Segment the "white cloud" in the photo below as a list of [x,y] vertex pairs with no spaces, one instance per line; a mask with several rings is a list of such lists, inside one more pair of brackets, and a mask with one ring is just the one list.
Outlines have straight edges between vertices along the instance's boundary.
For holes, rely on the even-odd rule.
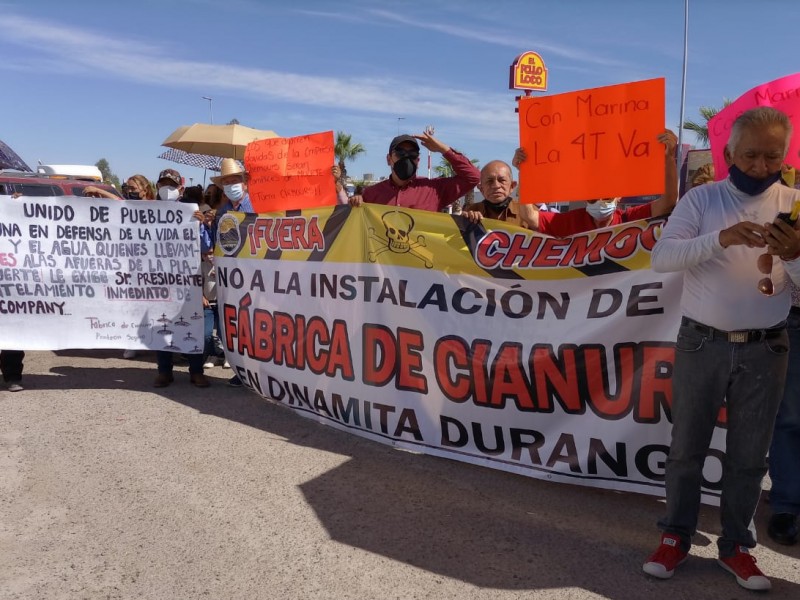
[[[598,66],[614,68],[629,67],[629,63],[601,56],[596,53],[582,52],[571,46],[564,46],[544,40],[510,34],[507,29],[502,31],[495,28],[485,27],[478,29],[448,24],[436,23],[421,19],[405,17],[397,13],[383,9],[364,9],[364,13],[369,15],[369,20],[355,14],[324,11],[298,10],[296,12],[304,15],[350,22],[368,22],[373,25],[383,22],[399,24],[437,32],[447,35],[493,45],[516,49],[534,47],[541,52],[588,65],[581,68],[589,72]],[[562,66],[559,68],[570,68]]]
[[415,84],[406,87],[401,98],[397,93],[396,80],[375,78],[316,76],[176,58],[171,48],[134,40],[112,37],[77,28],[56,27],[45,21],[7,14],[0,17],[4,32],[1,44],[27,47],[43,57],[38,61],[41,68],[61,72],[82,69],[86,72],[151,85],[174,87],[180,73],[180,86],[205,90],[216,89],[291,103],[320,106],[347,111],[387,114],[412,114],[423,120],[460,122],[468,124],[473,138],[507,140],[516,133],[515,117],[507,95]]
[[487,28],[475,29],[447,24],[436,23],[415,19],[411,19],[390,11],[379,9],[370,9],[370,14],[381,19],[434,31],[448,35],[516,49],[531,47],[535,47],[538,51],[568,59],[606,67],[622,67],[628,64],[614,59],[605,58],[597,54],[578,51],[572,47],[555,44],[538,39],[523,38]]

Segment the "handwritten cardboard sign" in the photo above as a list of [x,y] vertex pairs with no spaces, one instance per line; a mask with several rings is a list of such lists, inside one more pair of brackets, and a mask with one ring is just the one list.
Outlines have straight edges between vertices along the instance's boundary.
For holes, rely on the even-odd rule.
[[254,211],[259,212],[299,209],[335,205],[336,201],[335,183],[331,171],[334,161],[333,131],[290,138],[272,138],[260,140],[248,144],[245,153],[245,166],[249,176],[249,192]]
[[744,94],[708,121],[708,133],[715,170],[715,178],[719,180],[727,177],[728,169],[724,159],[724,148],[727,143],[733,123],[743,112],[761,106],[771,106],[786,113],[792,122],[794,131],[785,162],[796,168],[800,168],[800,110],[800,73],[795,73],[755,87]]
[[527,203],[586,200],[609,197],[660,194],[664,192],[664,146],[655,139],[664,130],[665,114],[664,78],[660,78],[541,97],[522,98],[519,103],[520,144],[528,156],[520,167],[521,201]]
[[27,350],[52,350],[68,348],[105,348],[148,349],[175,352],[202,353],[204,341],[203,292],[204,279],[201,269],[200,223],[192,217],[197,204],[128,200],[119,202],[92,198],[23,196],[17,199],[3,198],[0,220],[0,339],[5,347]]

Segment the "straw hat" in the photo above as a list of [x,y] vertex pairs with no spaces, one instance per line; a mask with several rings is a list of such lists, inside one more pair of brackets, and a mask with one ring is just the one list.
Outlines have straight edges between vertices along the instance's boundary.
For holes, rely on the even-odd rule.
[[231,175],[240,175],[243,179],[247,173],[245,171],[239,162],[232,158],[225,158],[221,161],[220,170],[220,175],[211,178],[211,181],[216,185],[221,186],[220,180]]
[[697,169],[694,174],[691,182],[693,187],[702,185],[707,183],[711,183],[715,181],[715,171],[713,163],[706,163]]

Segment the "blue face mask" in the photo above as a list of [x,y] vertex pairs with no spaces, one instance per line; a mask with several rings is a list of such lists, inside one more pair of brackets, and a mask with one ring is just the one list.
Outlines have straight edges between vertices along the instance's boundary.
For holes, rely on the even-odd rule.
[[731,181],[736,188],[745,193],[752,196],[759,195],[776,182],[780,180],[781,176],[780,170],[764,179],[755,178],[746,174],[734,164],[729,167],[729,176]]
[[236,184],[224,185],[223,190],[225,194],[228,198],[234,202],[239,202],[243,198],[244,194],[244,188],[242,183],[234,183]]

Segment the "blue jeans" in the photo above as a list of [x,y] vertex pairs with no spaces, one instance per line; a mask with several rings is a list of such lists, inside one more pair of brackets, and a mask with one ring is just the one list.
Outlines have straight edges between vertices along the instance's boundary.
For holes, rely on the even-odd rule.
[[769,472],[772,483],[770,495],[770,505],[773,513],[787,513],[800,514],[800,330],[800,310],[793,309],[788,318],[787,325],[790,346],[789,365],[783,397],[779,409],[769,456]]
[[218,316],[215,305],[204,307],[204,357],[217,356],[224,356],[218,336],[214,332],[219,331],[218,320]]
[[666,466],[666,515],[657,523],[663,531],[680,537],[682,550],[688,551],[696,528],[701,496],[702,470],[720,408],[725,404],[727,408],[726,452],[722,467],[722,483],[720,512],[722,534],[718,542],[720,556],[727,557],[734,554],[735,546],[753,547],[756,543],[750,526],[760,496],[762,480],[767,471],[766,455],[769,448],[776,414],[781,400],[788,361],[788,334],[784,329],[775,337],[762,341],[735,343],[721,337],[700,332],[690,326],[681,325],[677,339],[673,374],[672,439]]
[[[164,351],[156,351],[158,373],[171,374],[173,370],[173,353]],[[202,353],[196,354],[187,354],[190,374],[203,373],[203,366],[204,362]]]

